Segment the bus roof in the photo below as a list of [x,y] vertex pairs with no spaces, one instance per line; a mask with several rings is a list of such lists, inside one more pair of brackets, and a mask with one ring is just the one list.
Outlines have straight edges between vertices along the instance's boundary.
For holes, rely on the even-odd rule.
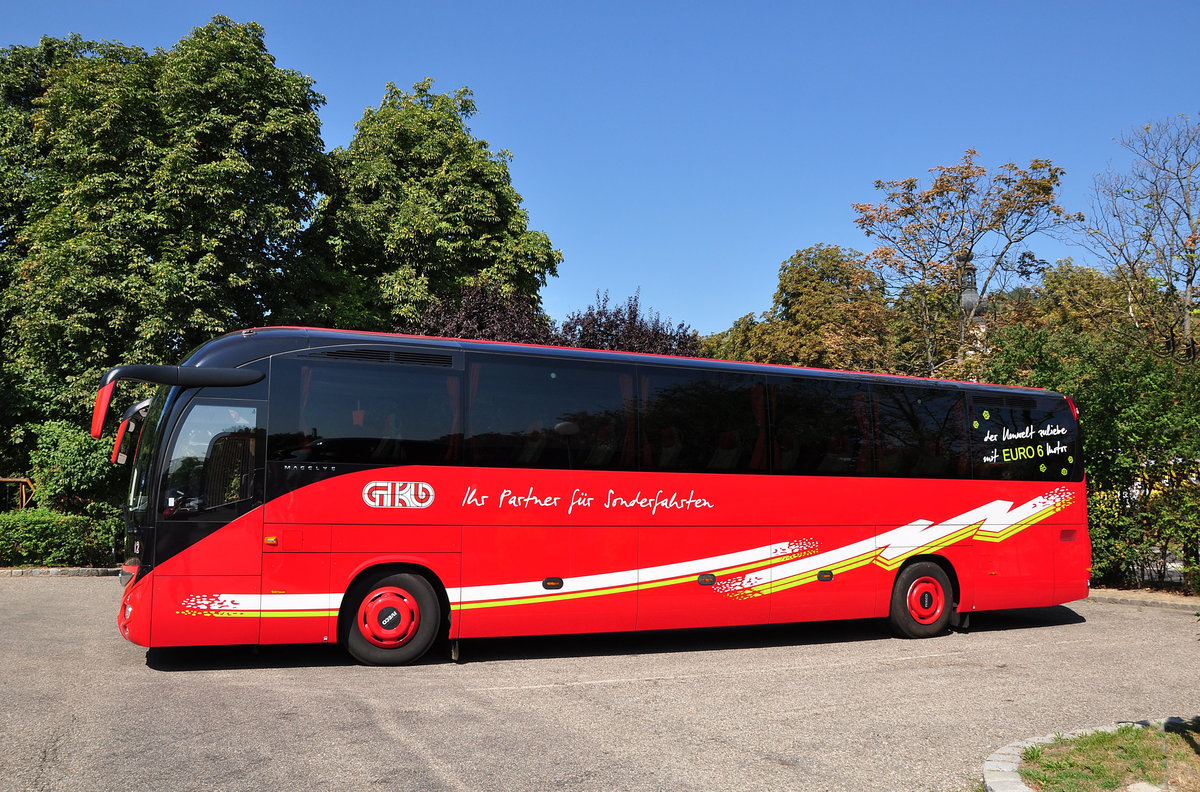
[[919,383],[970,390],[1016,390],[1041,395],[1060,395],[1042,388],[979,383],[901,375],[867,373],[782,365],[731,361],[502,342],[431,337],[379,332],[281,326],[248,329],[227,334],[202,345],[192,352],[182,365],[205,367],[237,367],[269,356],[308,349],[351,346],[356,344],[374,346],[418,346],[449,351],[530,353],[567,359],[605,361],[621,361],[632,365],[653,363],[720,371],[757,372],[789,376],[805,375],[862,381],[893,382],[914,385]]

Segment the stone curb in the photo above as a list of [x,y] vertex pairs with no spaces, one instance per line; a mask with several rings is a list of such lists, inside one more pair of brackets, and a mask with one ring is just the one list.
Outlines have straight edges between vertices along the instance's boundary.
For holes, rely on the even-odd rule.
[[1162,608],[1194,612],[1200,611],[1200,599],[1194,603],[1167,601],[1159,599],[1147,599],[1124,597],[1119,595],[1097,594],[1089,594],[1087,601]]
[[0,568],[0,577],[98,577],[117,576],[121,570],[117,567],[107,568],[55,568],[33,567],[31,568]]
[[1018,771],[1024,750],[1035,745],[1052,744],[1058,736],[1070,739],[1098,732],[1116,732],[1121,726],[1134,725],[1144,728],[1152,727],[1163,728],[1171,724],[1185,725],[1187,722],[1177,717],[1163,719],[1120,722],[1112,725],[1034,738],[1010,743],[989,756],[983,766],[983,779],[984,787],[987,792],[1036,792],[1024,784]]

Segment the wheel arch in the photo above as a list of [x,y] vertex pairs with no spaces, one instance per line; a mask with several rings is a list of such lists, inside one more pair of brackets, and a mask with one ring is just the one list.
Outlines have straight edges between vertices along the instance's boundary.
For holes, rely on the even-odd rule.
[[344,643],[353,617],[353,612],[374,581],[393,574],[406,573],[419,575],[429,582],[437,596],[441,612],[441,623],[438,629],[439,639],[448,637],[450,622],[450,606],[446,585],[430,567],[420,563],[404,560],[391,560],[366,564],[356,570],[346,587],[339,609],[337,619],[337,643]]

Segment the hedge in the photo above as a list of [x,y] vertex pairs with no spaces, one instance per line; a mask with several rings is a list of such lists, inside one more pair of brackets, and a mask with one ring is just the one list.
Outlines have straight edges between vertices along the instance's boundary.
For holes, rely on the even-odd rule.
[[0,566],[110,566],[113,562],[113,547],[114,527],[109,520],[97,520],[83,516],[61,514],[45,508],[0,512]]

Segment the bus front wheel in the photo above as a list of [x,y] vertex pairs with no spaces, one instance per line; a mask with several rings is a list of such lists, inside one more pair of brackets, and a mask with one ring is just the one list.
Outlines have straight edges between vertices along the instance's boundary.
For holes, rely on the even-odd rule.
[[373,665],[398,665],[410,663],[422,657],[433,643],[441,620],[439,601],[432,584],[423,576],[411,573],[384,574],[369,582],[361,599],[343,604],[351,609],[346,613],[350,617],[345,636],[345,645],[350,654],[363,663]]
[[904,567],[896,577],[891,598],[889,620],[894,631],[899,635],[914,638],[925,638],[937,635],[946,630],[953,611],[952,588],[947,574],[941,566],[934,562],[920,561]]

